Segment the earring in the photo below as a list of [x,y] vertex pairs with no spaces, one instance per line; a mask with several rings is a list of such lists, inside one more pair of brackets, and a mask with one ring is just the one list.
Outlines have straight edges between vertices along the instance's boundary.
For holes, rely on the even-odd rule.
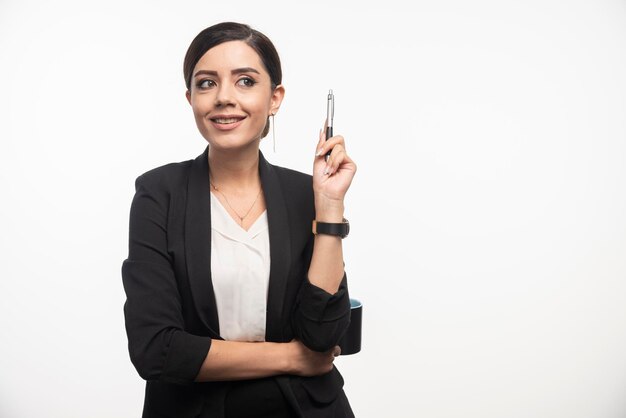
[[274,154],[276,151],[276,147],[275,128],[275,120],[274,118],[275,114],[273,111],[271,114],[272,136],[273,138],[273,148]]

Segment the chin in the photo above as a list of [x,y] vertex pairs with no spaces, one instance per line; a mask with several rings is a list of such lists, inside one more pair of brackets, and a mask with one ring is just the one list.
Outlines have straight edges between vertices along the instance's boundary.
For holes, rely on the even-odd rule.
[[210,145],[216,149],[227,150],[234,150],[247,148],[253,146],[258,147],[261,139],[259,134],[254,137],[256,139],[250,139],[251,137],[244,138],[241,135],[217,133],[219,134],[211,133],[207,133],[204,137]]

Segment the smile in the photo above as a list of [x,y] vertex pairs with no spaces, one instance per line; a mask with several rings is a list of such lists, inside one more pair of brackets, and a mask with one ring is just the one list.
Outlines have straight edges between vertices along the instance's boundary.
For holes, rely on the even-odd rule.
[[237,116],[223,115],[225,116],[219,115],[221,116],[214,117],[209,119],[213,125],[215,127],[220,130],[230,130],[235,128],[240,125],[245,118],[244,116]]

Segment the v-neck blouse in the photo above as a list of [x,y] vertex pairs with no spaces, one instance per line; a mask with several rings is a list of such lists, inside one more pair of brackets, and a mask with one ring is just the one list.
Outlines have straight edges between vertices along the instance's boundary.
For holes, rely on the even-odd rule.
[[266,210],[247,231],[237,224],[217,198],[211,192],[211,277],[215,295],[221,338],[233,341],[265,341],[267,298],[269,282],[270,264],[269,234]]

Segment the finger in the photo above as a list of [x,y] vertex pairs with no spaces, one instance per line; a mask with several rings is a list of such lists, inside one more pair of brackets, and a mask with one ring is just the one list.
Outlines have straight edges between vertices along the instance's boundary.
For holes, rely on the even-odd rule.
[[336,160],[332,168],[332,173],[344,170],[344,169],[350,171],[354,173],[356,172],[356,165],[350,157],[344,152],[337,156],[337,158],[341,158],[341,161]]
[[340,166],[344,161],[348,158],[344,148],[340,145],[336,145],[333,149],[329,158],[327,162],[326,169],[329,175],[332,175]]
[[341,135],[336,135],[329,138],[325,141],[325,148],[326,146],[329,150],[330,149],[339,144],[345,147],[345,140],[343,136]]
[[334,354],[333,352],[334,357],[336,357],[340,355],[341,353],[341,348],[338,346],[336,346],[334,350]]
[[319,136],[319,140],[316,149],[316,157],[323,155],[323,146],[326,141],[326,122],[323,127],[324,128],[320,129]]
[[345,149],[345,141],[344,137],[340,135],[336,135],[324,141],[320,148],[318,150],[317,156],[323,155],[334,148],[338,145],[342,145]]

